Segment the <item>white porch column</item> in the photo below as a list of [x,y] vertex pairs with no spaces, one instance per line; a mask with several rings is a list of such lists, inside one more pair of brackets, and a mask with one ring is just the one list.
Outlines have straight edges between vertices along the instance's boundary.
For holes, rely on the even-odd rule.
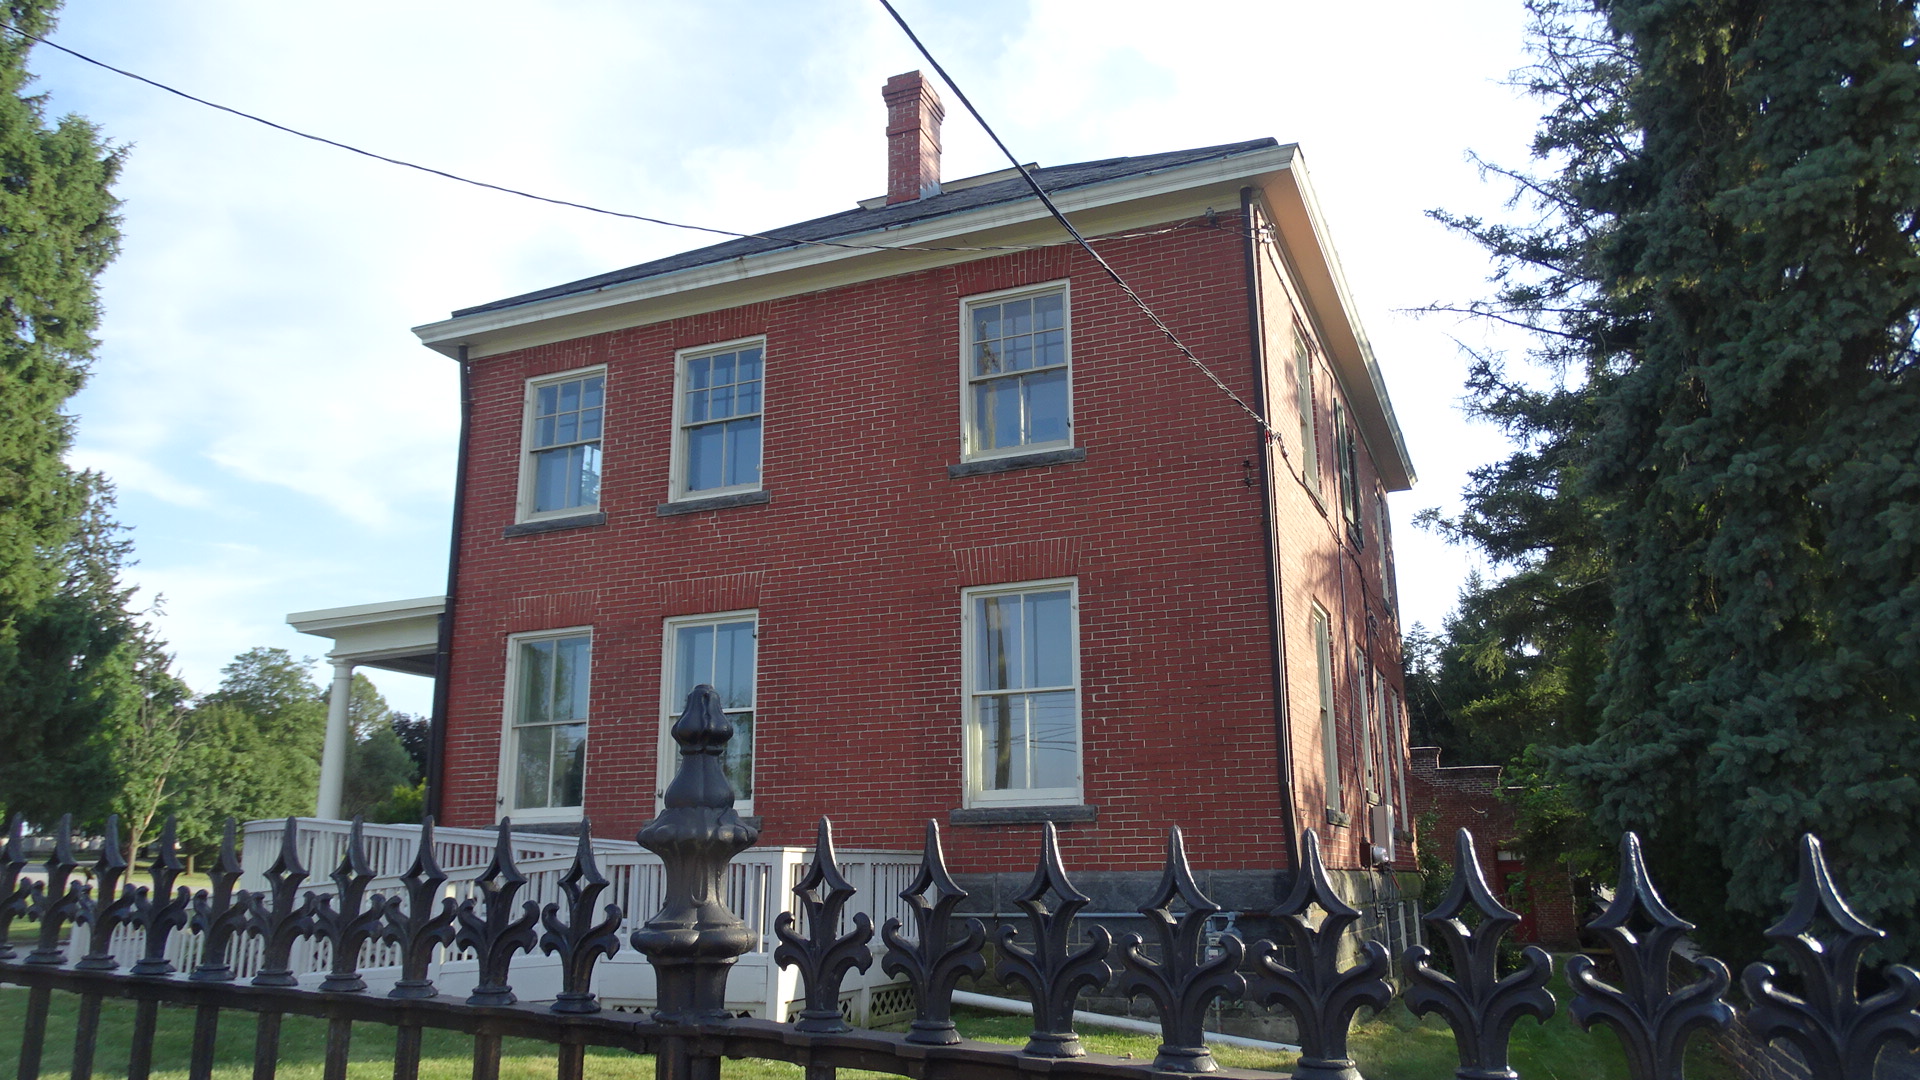
[[330,695],[315,817],[323,819],[340,819],[347,756],[350,738],[349,711],[354,665],[351,661],[336,659],[333,663],[335,673]]

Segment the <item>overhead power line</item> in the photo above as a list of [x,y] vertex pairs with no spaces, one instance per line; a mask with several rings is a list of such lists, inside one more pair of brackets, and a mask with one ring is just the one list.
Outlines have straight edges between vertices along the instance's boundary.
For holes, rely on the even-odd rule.
[[1278,442],[1280,437],[1263,416],[1236,393],[1182,341],[1140,296],[1137,292],[1088,242],[1041,187],[1030,172],[1010,150],[889,0],[878,0],[944,82],[1011,163],[1051,215],[1149,321],[1187,360],[1254,421],[1266,439]]
[[[81,61],[195,103],[301,138],[380,162],[432,175],[459,183],[535,201],[618,218],[729,237],[841,249],[922,252],[966,252],[1021,251],[1063,245],[1074,241],[1013,245],[945,246],[867,244],[745,232],[679,222],[640,214],[618,211],[555,197],[547,196],[461,175],[367,150],[344,142],[297,129],[230,106],[224,105],[97,59],[9,24],[0,23],[0,28],[73,57]],[[1146,233],[1111,234],[1098,239],[1121,239],[1172,231],[1164,229]]]

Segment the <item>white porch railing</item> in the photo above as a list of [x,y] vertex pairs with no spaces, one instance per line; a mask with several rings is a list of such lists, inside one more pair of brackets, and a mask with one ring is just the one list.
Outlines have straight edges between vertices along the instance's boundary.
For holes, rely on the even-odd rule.
[[[757,945],[737,962],[728,979],[728,1007],[783,1022],[800,1002],[799,974],[773,963],[774,922],[782,911],[802,917],[791,889],[805,873],[812,849],[795,847],[754,847],[736,856],[728,870],[726,903],[759,937]],[[842,999],[858,1021],[912,1009],[903,987],[881,972],[879,928],[892,916],[913,928],[911,908],[897,896],[919,872],[920,853],[838,849],[840,871],[859,892],[843,913],[843,933],[856,913],[868,913],[876,930],[868,973],[850,972]],[[655,997],[652,967],[629,945],[629,933],[661,908],[665,869],[660,859],[634,842],[594,838],[595,859],[610,885],[600,900],[622,909],[621,951],[596,967],[594,991],[609,1005],[649,1005]],[[540,905],[565,901],[559,884],[573,862],[577,837],[514,833],[515,863],[528,880],[519,898]],[[472,896],[497,844],[494,830],[435,828],[434,853],[448,879],[443,893],[457,902]],[[363,844],[374,877],[368,895],[405,896],[401,876],[413,862],[421,833],[419,826],[364,825]],[[328,876],[340,862],[348,841],[348,822],[298,818],[297,849],[309,876],[302,889],[324,896],[336,891]],[[254,821],[245,825],[239,888],[261,891],[267,887],[265,873],[279,853],[285,820]],[[538,952],[514,961],[512,985],[522,1000],[551,1000],[561,988],[558,962]],[[463,950],[444,950],[429,975],[443,995],[465,997],[477,980],[477,963]],[[397,948],[372,941],[363,948],[359,966],[371,993],[385,993],[399,977]],[[317,985],[332,961],[326,943],[306,938],[295,945],[291,967],[303,984]],[[236,936],[228,961],[242,981],[259,971],[263,942],[251,936]],[[198,935],[174,934],[168,953],[176,968],[186,972],[200,961]],[[137,959],[138,930],[124,926],[114,935],[116,957],[125,965]]]

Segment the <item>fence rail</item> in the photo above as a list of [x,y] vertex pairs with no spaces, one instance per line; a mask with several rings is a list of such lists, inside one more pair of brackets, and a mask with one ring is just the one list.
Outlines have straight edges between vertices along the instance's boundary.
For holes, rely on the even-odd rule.
[[[1206,922],[1220,910],[1197,886],[1175,828],[1158,890],[1140,906],[1150,933],[1120,935],[1074,922],[1089,899],[1072,886],[1052,826],[1045,826],[1033,880],[1015,900],[1027,925],[997,932],[995,979],[1023,987],[1033,1006],[1033,1034],[1023,1049],[962,1042],[950,1018],[956,983],[987,971],[986,928],[955,910],[966,895],[949,875],[933,823],[914,878],[896,891],[900,906],[877,929],[835,851],[827,821],[803,870],[779,880],[794,900],[772,918],[772,962],[796,972],[805,1004],[792,1023],[738,1017],[727,1008],[727,974],[767,938],[731,911],[730,867],[756,836],[735,812],[719,756],[732,729],[705,687],[673,729],[683,757],[660,814],[639,836],[660,861],[657,886],[615,885],[583,831],[562,871],[502,822],[487,861],[457,898],[424,836],[391,894],[379,893],[363,826],[348,830],[326,895],[309,890],[298,821],[284,825],[278,855],[249,890],[230,830],[209,889],[189,896],[168,829],[149,886],[133,887],[116,843],[108,843],[85,886],[64,820],[41,878],[28,880],[18,820],[0,847],[0,980],[29,987],[18,1077],[38,1080],[54,990],[80,996],[73,1077],[88,1080],[105,997],[135,1001],[131,1078],[146,1080],[161,1004],[194,1008],[191,1078],[209,1077],[221,1012],[256,1013],[255,1077],[273,1078],[283,1015],[322,1016],[328,1023],[325,1077],[344,1078],[355,1024],[396,1027],[395,1078],[416,1077],[425,1028],[470,1034],[477,1080],[497,1077],[503,1036],[524,1036],[553,1045],[557,1077],[579,1080],[589,1045],[655,1054],[660,1080],[716,1080],[723,1056],[795,1061],[815,1080],[852,1067],[933,1080],[1006,1080],[1038,1076],[1114,1080],[1219,1071],[1201,1039],[1200,1021],[1214,1001],[1247,1000],[1290,1013],[1303,1051],[1292,1075],[1309,1080],[1359,1080],[1346,1035],[1359,1007],[1383,1008],[1398,995],[1415,1014],[1437,1014],[1454,1030],[1463,1080],[1512,1079],[1507,1039],[1520,1018],[1552,1016],[1551,957],[1529,946],[1513,971],[1499,969],[1500,944],[1519,919],[1490,893],[1466,830],[1456,836],[1451,891],[1423,920],[1446,959],[1416,944],[1399,957],[1399,988],[1385,947],[1370,940],[1342,967],[1343,941],[1360,915],[1332,889],[1312,831],[1304,832],[1294,887],[1273,911],[1276,940],[1209,939]],[[1681,954],[1688,925],[1663,904],[1628,833],[1612,905],[1589,927],[1612,946],[1610,974],[1583,955],[1568,964],[1573,1019],[1617,1032],[1634,1080],[1677,1080],[1689,1035],[1735,1023],[1796,1048],[1817,1080],[1866,1080],[1883,1046],[1920,1047],[1920,974],[1902,964],[1883,968],[1862,997],[1863,953],[1881,934],[1857,919],[1833,884],[1816,839],[1803,838],[1795,903],[1767,935],[1791,961],[1792,977],[1758,963],[1743,972],[1744,1010],[1728,999],[1732,976],[1719,960]],[[1077,996],[1111,981],[1158,1011],[1164,1042],[1151,1063],[1086,1055],[1071,1025]],[[876,964],[914,989],[914,1022],[903,1034],[852,1029],[839,1009],[844,982]],[[627,944],[647,958],[658,1006],[648,1015],[603,1011],[595,980]],[[556,988],[546,1004],[523,1004],[509,980],[518,956],[539,951],[553,958]],[[434,984],[432,956],[451,947],[470,953],[475,976],[463,1002]],[[360,963],[375,946],[399,973],[384,994],[371,990]],[[301,946],[324,949],[325,977],[303,987],[292,958]],[[22,957],[7,939],[19,917],[39,923],[36,944]],[[656,913],[628,933],[616,897]],[[177,937],[193,940],[191,968],[168,958]],[[550,878],[538,890],[520,860],[522,852]],[[138,930],[132,949],[114,936],[124,926]]]

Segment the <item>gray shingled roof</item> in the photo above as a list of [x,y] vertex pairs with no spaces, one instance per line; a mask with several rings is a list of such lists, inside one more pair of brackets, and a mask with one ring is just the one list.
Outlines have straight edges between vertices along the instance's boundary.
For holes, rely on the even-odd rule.
[[[1025,181],[1018,177],[951,191],[920,200],[867,209],[861,208],[765,231],[771,235],[790,239],[736,239],[607,273],[452,312],[454,318],[556,298],[751,255],[800,246],[792,241],[832,240],[1033,197]],[[1032,170],[1035,179],[1049,194],[1255,151],[1278,145],[1273,138],[1149,155],[1108,159]]]

